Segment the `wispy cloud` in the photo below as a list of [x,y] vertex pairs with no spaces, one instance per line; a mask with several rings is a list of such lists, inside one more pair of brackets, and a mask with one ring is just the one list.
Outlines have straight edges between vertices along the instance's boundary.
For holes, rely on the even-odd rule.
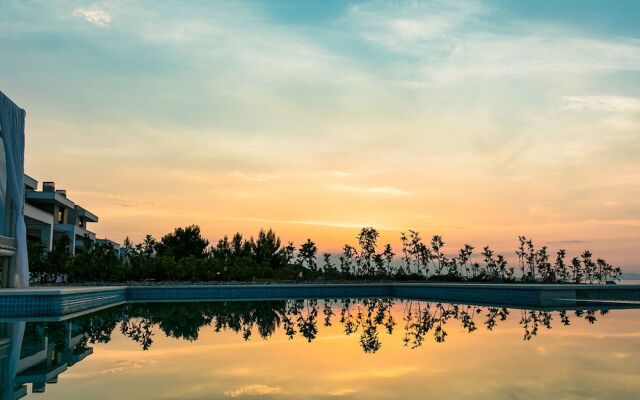
[[245,386],[232,390],[224,392],[224,396],[235,398],[245,396],[259,396],[264,395],[277,394],[282,393],[282,388],[277,386],[270,386],[259,384],[254,384]]
[[347,178],[353,176],[353,173],[344,171],[336,170],[331,170],[326,173],[330,176],[336,177],[339,178]]
[[252,369],[244,367],[238,367],[234,368],[227,368],[215,370],[215,375],[234,376],[247,376],[251,375],[254,371]]
[[331,396],[337,396],[335,397],[342,396],[346,396],[355,393],[356,391],[355,389],[347,388],[340,388],[330,391],[328,394]]
[[99,191],[75,191],[70,195],[77,196],[84,196],[103,199],[107,199],[116,204],[123,207],[160,207],[160,203],[146,199],[133,196],[129,196],[121,195]]
[[565,109],[574,110],[581,110],[603,112],[640,112],[640,98],[609,95],[601,95],[597,96],[567,96],[563,98]]
[[589,241],[585,240],[560,240],[556,241],[547,241],[546,243],[551,245],[555,245],[574,244],[582,244],[589,243]]
[[139,369],[149,365],[157,362],[157,359],[143,359],[139,360],[131,361],[124,360],[115,362],[112,367],[106,368],[99,371],[100,374],[115,374],[135,369]]
[[404,190],[389,186],[380,186],[364,187],[349,185],[332,185],[331,189],[336,191],[351,192],[355,193],[372,194],[376,194],[394,196],[405,196],[410,194],[410,192]]
[[272,181],[280,179],[279,175],[263,173],[247,173],[240,171],[231,171],[228,175],[233,178],[246,181],[255,182],[265,182]]
[[86,21],[96,26],[108,28],[111,25],[112,17],[110,13],[104,10],[96,8],[76,8],[73,12],[74,17],[82,18]]
[[[360,223],[356,222],[345,222],[347,221],[339,222],[326,221],[312,220],[289,220],[279,219],[257,218],[251,218],[238,217],[232,219],[235,220],[246,221],[273,224],[304,225],[335,228],[354,229],[359,229],[368,226],[374,226],[379,230],[393,230],[398,231],[402,228],[386,226],[384,224],[368,222],[364,222]],[[219,220],[223,218],[215,218]]]
[[377,3],[361,4],[351,7],[347,16],[349,22],[357,26],[359,35],[369,41],[382,46],[391,51],[404,52],[419,54],[423,49],[425,44],[431,40],[440,39],[445,35],[457,29],[474,17],[483,13],[485,7],[479,2],[462,2],[408,2],[399,7],[394,4]]
[[[359,380],[363,378],[375,377],[380,378],[398,378],[398,377],[413,373],[416,371],[414,367],[396,366],[389,366],[389,367],[372,371],[366,370],[360,370],[342,374],[334,376],[335,380],[341,381],[354,380]],[[440,373],[443,371],[437,370],[439,371],[434,371],[434,373]]]

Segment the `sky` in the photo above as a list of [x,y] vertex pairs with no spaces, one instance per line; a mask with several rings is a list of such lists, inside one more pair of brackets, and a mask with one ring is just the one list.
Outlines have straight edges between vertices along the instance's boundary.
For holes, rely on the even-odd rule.
[[613,263],[640,272],[640,166],[640,3],[633,1],[495,1],[427,2],[167,1],[51,2],[0,0],[0,89],[27,111],[26,173],[39,180],[52,180],[78,203],[101,217],[94,229],[101,238],[140,240],[147,233],[159,236],[178,226],[197,223],[211,242],[238,231],[254,235],[261,227],[274,229],[285,240],[315,239],[322,251],[336,251],[345,243],[353,243],[359,227],[372,226],[381,231],[381,240],[397,244],[400,230],[415,229],[425,237],[441,233],[451,252],[465,243],[491,246],[510,256],[521,234],[532,238],[536,244],[568,249],[572,254],[588,248]]

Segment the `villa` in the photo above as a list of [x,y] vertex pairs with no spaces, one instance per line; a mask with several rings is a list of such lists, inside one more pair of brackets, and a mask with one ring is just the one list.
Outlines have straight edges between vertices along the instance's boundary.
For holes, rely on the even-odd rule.
[[41,190],[38,190],[38,181],[24,174],[24,134],[25,112],[0,91],[0,264],[2,268],[2,287],[27,287],[29,282],[27,251],[27,240],[37,241],[43,244],[47,250],[51,250],[54,242],[67,237],[70,250],[74,254],[83,248],[87,238],[93,242],[111,246],[118,254],[121,248],[118,244],[107,239],[96,239],[96,235],[87,225],[98,222],[98,216],[69,199],[65,190],[57,189],[55,183],[50,181],[42,182]]
[[95,233],[89,230],[87,223],[98,223],[98,216],[78,205],[67,197],[66,190],[56,189],[55,182],[42,182],[42,190],[38,191],[38,181],[25,174],[24,178],[25,188],[25,221],[27,229],[27,239],[32,240],[40,240],[50,251],[53,243],[64,237],[68,238],[70,248],[73,253],[83,248],[85,237],[95,241],[96,237]]

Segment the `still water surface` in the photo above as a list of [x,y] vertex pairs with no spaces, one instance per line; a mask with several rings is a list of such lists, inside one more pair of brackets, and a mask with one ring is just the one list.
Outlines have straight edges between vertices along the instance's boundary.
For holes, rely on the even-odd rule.
[[[31,399],[226,399],[314,398],[377,399],[417,398],[448,399],[639,399],[640,391],[640,309],[543,311],[442,304],[410,300],[353,300],[127,304],[62,322],[4,322],[1,330],[10,338],[2,359],[3,399],[11,398],[10,392]],[[11,350],[21,338],[20,358],[15,368],[11,368]]]

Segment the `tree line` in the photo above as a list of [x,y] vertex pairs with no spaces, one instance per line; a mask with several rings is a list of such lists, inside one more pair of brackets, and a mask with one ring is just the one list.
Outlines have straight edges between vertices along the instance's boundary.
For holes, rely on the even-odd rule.
[[29,242],[30,273],[34,282],[49,283],[63,279],[69,282],[180,281],[244,281],[277,280],[283,281],[310,280],[338,281],[343,280],[454,281],[489,282],[602,283],[619,280],[623,271],[586,251],[569,259],[563,248],[554,254],[546,247],[535,248],[533,241],[523,236],[519,236],[519,246],[515,253],[518,261],[514,267],[510,265],[505,257],[486,246],[476,253],[476,248],[468,244],[456,251],[446,250],[443,238],[437,234],[424,241],[419,232],[411,230],[400,234],[400,248],[395,250],[390,244],[379,245],[379,231],[369,227],[362,228],[356,237],[357,246],[345,244],[340,254],[319,253],[316,244],[310,239],[297,247],[291,242],[284,243],[272,230],[261,230],[256,237],[244,237],[240,232],[230,237],[225,236],[213,244],[203,237],[197,225],[177,228],[158,240],[148,234],[140,243],[133,243],[127,238],[120,252],[107,244],[96,243],[86,238],[81,250],[72,256],[67,238],[60,238],[49,252],[38,242]]

